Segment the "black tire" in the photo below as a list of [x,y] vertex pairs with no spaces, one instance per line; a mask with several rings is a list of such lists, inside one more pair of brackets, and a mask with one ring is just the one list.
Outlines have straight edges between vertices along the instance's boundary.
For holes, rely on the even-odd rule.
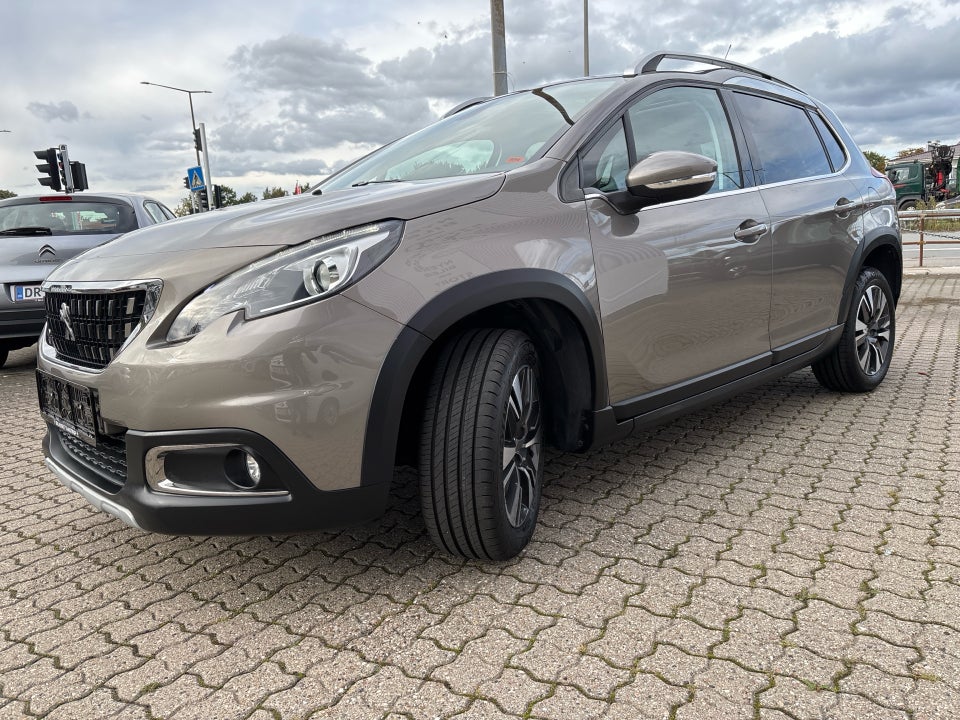
[[506,560],[519,554],[532,537],[540,505],[543,465],[542,441],[544,424],[540,394],[540,369],[535,347],[526,335],[516,330],[480,329],[465,331],[442,348],[428,388],[420,444],[420,500],[425,523],[434,542],[448,553],[483,560]]
[[908,200],[900,205],[898,209],[900,211],[912,211],[916,210],[917,206],[917,200]]
[[888,371],[895,340],[895,306],[892,291],[884,275],[873,267],[864,267],[856,283],[850,308],[839,343],[830,353],[812,364],[813,372],[820,383],[827,389],[844,392],[870,392],[881,383]]
[[8,350],[5,348],[0,348],[0,368],[3,367],[8,357]]

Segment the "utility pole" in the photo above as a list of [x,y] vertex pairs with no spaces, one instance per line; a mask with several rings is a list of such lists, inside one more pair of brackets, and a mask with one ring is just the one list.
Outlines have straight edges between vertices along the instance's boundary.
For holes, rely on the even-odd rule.
[[588,0],[583,0],[583,69],[584,78],[589,76],[589,34],[588,9]]
[[507,79],[504,11],[503,0],[491,0],[491,20],[493,63],[494,91],[495,96],[508,94]]

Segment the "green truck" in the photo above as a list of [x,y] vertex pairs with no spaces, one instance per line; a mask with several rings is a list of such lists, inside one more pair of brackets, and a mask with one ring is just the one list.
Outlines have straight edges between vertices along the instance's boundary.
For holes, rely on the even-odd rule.
[[914,210],[919,202],[945,202],[960,195],[958,184],[958,162],[960,158],[955,158],[953,147],[949,145],[931,144],[929,148],[931,158],[892,162],[886,166],[886,172],[896,191],[898,210]]

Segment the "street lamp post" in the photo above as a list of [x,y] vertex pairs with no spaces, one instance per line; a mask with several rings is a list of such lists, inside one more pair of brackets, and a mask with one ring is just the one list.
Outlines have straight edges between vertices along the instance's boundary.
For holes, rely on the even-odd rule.
[[[188,94],[191,117],[191,123],[194,137],[196,137],[196,132],[197,128],[194,113],[192,98],[192,94],[211,94],[213,91],[205,90],[190,90],[141,80],[141,84],[154,86],[174,90]],[[196,157],[198,167],[201,164],[199,150],[195,143]]]

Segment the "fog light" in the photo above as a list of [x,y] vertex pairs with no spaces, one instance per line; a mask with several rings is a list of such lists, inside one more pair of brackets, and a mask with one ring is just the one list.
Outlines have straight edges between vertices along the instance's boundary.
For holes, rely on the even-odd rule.
[[251,454],[247,453],[245,455],[246,469],[252,485],[254,487],[259,484],[261,477],[261,470],[259,464]]
[[234,449],[229,452],[225,459],[224,468],[226,479],[235,487],[245,491],[257,490],[262,478],[262,470],[258,462],[251,453],[240,449]]

